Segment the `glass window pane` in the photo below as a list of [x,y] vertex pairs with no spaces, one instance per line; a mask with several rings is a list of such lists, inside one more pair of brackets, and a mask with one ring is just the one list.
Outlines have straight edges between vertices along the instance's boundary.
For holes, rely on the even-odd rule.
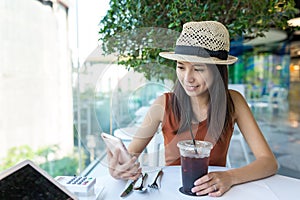
[[67,8],[62,4],[57,2],[44,4],[39,1],[27,1],[5,0],[0,3],[1,18],[0,23],[1,29],[0,40],[1,44],[0,59],[0,131],[1,135],[0,146],[0,171],[8,168],[25,159],[31,159],[53,176],[62,175],[72,175],[78,173],[79,154],[76,145],[74,145],[72,92],[72,68],[68,46]]

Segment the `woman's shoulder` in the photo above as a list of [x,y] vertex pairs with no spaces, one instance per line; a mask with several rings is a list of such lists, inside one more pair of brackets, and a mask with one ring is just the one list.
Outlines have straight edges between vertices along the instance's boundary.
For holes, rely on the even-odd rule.
[[237,90],[229,89],[229,92],[231,97],[234,102],[236,101],[245,100],[243,95],[238,91]]
[[153,104],[165,105],[166,103],[167,102],[172,98],[173,94],[172,92],[168,92],[164,93],[157,97]]
[[170,99],[172,99],[174,95],[174,93],[172,92],[168,92],[164,93],[165,98],[167,98],[167,100]]
[[244,96],[239,92],[235,90],[231,90],[230,88],[229,92],[235,108],[235,111],[238,112],[241,110],[246,109],[244,108],[249,108],[249,106]]
[[157,99],[158,99],[162,100],[167,101],[171,99],[172,99],[172,98],[174,94],[173,92],[166,92],[157,97]]
[[168,92],[169,93],[164,93],[157,97],[153,103],[152,104],[150,108],[152,115],[152,117],[156,117],[154,118],[161,120],[159,121],[163,121],[163,117],[165,112],[165,109],[168,109],[168,102],[170,98],[171,100],[172,93]]
[[171,97],[175,94],[173,92],[166,92],[162,94],[165,96]]

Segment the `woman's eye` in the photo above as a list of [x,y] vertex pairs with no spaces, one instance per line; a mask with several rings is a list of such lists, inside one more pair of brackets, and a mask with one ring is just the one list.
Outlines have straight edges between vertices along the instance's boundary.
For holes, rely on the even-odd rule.
[[178,69],[184,69],[184,67],[182,66],[177,66]]
[[195,71],[202,72],[205,70],[202,68],[196,68]]

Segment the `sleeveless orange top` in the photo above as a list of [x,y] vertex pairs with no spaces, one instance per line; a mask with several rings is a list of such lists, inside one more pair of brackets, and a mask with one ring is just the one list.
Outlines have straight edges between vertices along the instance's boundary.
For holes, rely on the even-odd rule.
[[[177,134],[176,133],[179,127],[179,123],[176,122],[172,107],[169,100],[172,98],[173,93],[164,93],[166,99],[165,106],[165,110],[164,119],[162,123],[162,130],[164,139],[165,153],[165,159],[166,165],[180,165],[180,154],[178,146],[177,148],[177,143],[182,140],[190,140],[192,139],[189,131],[187,131]],[[233,126],[229,131],[226,132],[223,138],[218,140],[211,151],[209,165],[214,166],[226,166],[226,157],[228,150],[233,130]],[[192,128],[194,135],[195,140],[204,140],[207,130],[207,119],[197,124],[192,124]]]

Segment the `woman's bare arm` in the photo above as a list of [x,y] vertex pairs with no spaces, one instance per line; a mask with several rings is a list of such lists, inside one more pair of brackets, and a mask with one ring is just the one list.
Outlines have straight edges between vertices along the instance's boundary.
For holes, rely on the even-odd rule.
[[133,139],[128,148],[129,153],[133,156],[131,159],[124,163],[121,163],[119,157],[120,153],[118,149],[116,152],[108,152],[108,159],[109,171],[112,176],[117,179],[136,179],[140,176],[141,170],[139,162],[137,160],[140,154],[146,147],[156,132],[159,125],[162,120],[164,112],[164,96],[160,96],[154,102],[149,109],[141,126],[137,131]]
[[259,179],[270,176],[276,173],[278,167],[277,162],[261,131],[258,126],[255,120],[247,103],[241,94],[235,91],[229,90],[235,106],[235,114],[234,118],[250,148],[255,156],[255,160],[251,163],[243,167],[239,168],[231,169],[227,171],[217,172],[211,172],[196,181],[195,182],[195,186],[191,191],[197,193],[197,195],[209,194],[211,196],[221,196],[227,191],[234,185],[240,184],[246,182]]
[[255,157],[254,161],[248,165],[244,167],[232,170],[230,172],[233,178],[233,184],[237,184],[266,177],[272,175],[276,173],[278,168],[277,162],[272,152],[255,120],[251,111],[247,103],[240,93],[235,91],[231,91],[231,95],[234,102],[235,108],[236,118],[236,122],[240,130],[249,146]]
[[138,155],[145,149],[147,145],[150,141],[157,131],[159,126],[162,121],[164,113],[164,106],[165,97],[162,95],[156,99],[149,109],[141,125],[137,131],[133,139],[128,148],[128,150],[131,154]]

